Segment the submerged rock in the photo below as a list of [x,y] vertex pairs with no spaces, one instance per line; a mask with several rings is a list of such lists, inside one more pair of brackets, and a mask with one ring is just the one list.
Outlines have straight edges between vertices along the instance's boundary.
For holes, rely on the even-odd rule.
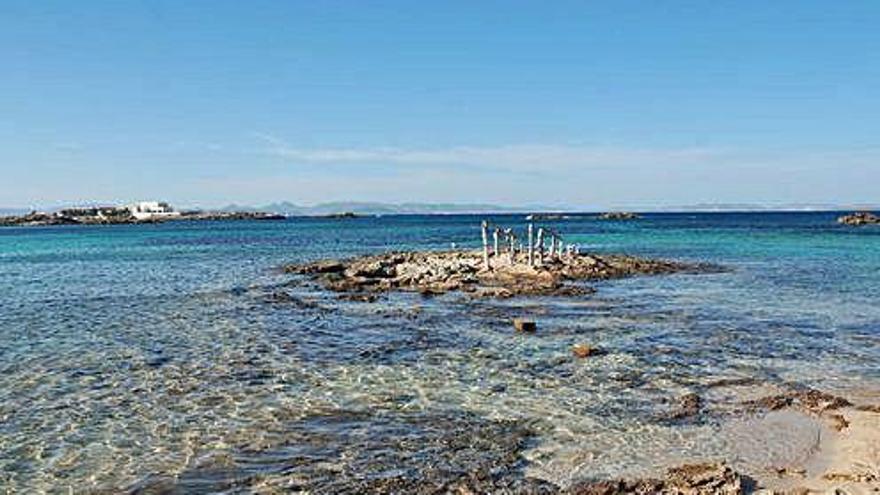
[[524,253],[517,253],[511,260],[508,256],[492,258],[490,268],[486,270],[481,251],[432,251],[428,252],[396,252],[358,257],[346,260],[324,260],[311,263],[289,265],[284,268],[287,273],[306,275],[326,288],[338,292],[379,292],[400,291],[419,292],[427,296],[443,294],[449,292],[463,292],[475,297],[505,298],[520,295],[545,295],[578,296],[590,293],[593,289],[570,283],[583,280],[599,280],[640,275],[664,274],[680,272],[717,272],[720,268],[713,266],[646,259],[620,255],[567,254],[553,257],[546,256],[543,263],[528,264]]
[[518,318],[513,320],[513,324],[516,331],[521,332],[535,332],[537,328],[536,322],[535,321]]
[[600,350],[593,346],[586,344],[577,344],[572,347],[572,352],[576,357],[581,358],[585,358],[596,355],[600,354]]
[[153,495],[169,493],[333,493],[352,494],[393,493],[405,494],[485,493],[558,494],[558,488],[551,483],[527,477],[523,471],[526,462],[521,455],[535,436],[529,424],[519,421],[490,420],[466,413],[444,412],[409,414],[387,411],[354,412],[339,411],[282,421],[265,444],[232,446],[229,450],[194,459],[183,472],[171,474],[156,473],[118,493]]

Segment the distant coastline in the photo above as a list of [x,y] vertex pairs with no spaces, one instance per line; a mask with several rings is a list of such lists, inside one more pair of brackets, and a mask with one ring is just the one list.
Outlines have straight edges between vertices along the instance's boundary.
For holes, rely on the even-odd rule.
[[[288,217],[323,217],[349,213],[362,216],[419,214],[528,214],[593,215],[611,211],[620,211],[640,213],[693,213],[806,212],[828,212],[873,211],[880,210],[880,204],[862,203],[821,204],[817,203],[798,203],[767,205],[744,203],[701,203],[686,205],[659,206],[605,205],[586,206],[527,204],[516,206],[476,203],[396,203],[348,201],[328,202],[311,205],[301,205],[287,201],[283,201],[260,206],[233,204],[217,208],[190,207],[182,210],[189,211],[210,212],[218,215],[225,214],[265,213],[282,215]],[[25,215],[34,211],[55,212],[78,206],[32,207],[33,208],[0,207],[0,217]]]
[[[861,204],[855,203],[847,205],[827,204],[786,204],[769,206],[750,204],[699,204],[682,206],[631,208],[598,208],[552,207],[541,205],[507,206],[490,204],[343,202],[330,202],[304,206],[289,202],[279,202],[260,206],[252,206],[231,204],[222,208],[210,209],[194,208],[182,209],[170,216],[153,216],[134,218],[124,214],[129,206],[93,206],[59,207],[42,209],[0,208],[0,226],[21,225],[106,224],[156,223],[161,221],[194,220],[275,220],[293,217],[322,218],[354,218],[393,215],[465,215],[470,214],[501,215],[520,214],[541,218],[577,218],[609,214],[606,212],[633,212],[632,215],[672,213],[816,213],[827,212],[848,213],[858,211],[880,211],[880,205]],[[105,215],[88,215],[76,214],[85,210],[104,211]]]
[[127,205],[98,206],[67,208],[52,212],[31,211],[24,214],[0,216],[0,226],[41,226],[64,225],[107,225],[136,224],[205,220],[281,220],[287,218],[283,215],[261,212],[209,211],[193,210],[177,211],[167,203],[159,202],[140,202]]

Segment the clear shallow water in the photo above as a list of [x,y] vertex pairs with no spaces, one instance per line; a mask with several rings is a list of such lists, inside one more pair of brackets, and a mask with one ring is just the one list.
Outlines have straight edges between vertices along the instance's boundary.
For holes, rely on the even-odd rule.
[[[511,301],[468,301],[453,295],[428,300],[416,295],[391,295],[373,303],[344,303],[312,287],[296,285],[276,268],[284,263],[386,250],[476,245],[480,217],[388,217],[336,221],[299,219],[283,222],[171,223],[163,225],[0,229],[0,486],[12,491],[195,491],[210,492],[308,488],[341,492],[394,478],[444,479],[489,466],[509,465],[508,477],[535,476],[562,484],[581,478],[647,474],[689,457],[725,458],[750,471],[802,453],[803,435],[783,435],[770,446],[756,430],[780,431],[734,411],[745,390],[713,394],[707,385],[718,378],[754,377],[763,391],[791,381],[834,392],[880,387],[880,229],[837,227],[834,213],[797,214],[663,214],[628,223],[570,220],[556,223],[568,240],[598,251],[721,263],[733,269],[729,273],[639,278],[598,283],[599,293],[582,299],[539,298]],[[707,396],[718,417],[676,425],[661,419],[681,395],[692,390]],[[599,344],[609,354],[580,361],[569,356],[572,343]],[[525,314],[539,320],[538,334],[514,335],[509,318]],[[497,217],[500,223],[525,225],[520,216]]]

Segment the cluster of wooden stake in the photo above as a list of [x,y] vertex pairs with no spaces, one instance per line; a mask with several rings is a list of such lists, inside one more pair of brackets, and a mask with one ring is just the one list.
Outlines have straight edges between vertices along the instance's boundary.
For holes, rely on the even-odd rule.
[[536,229],[531,222],[527,227],[527,235],[525,247],[513,229],[496,226],[492,232],[493,245],[491,249],[489,239],[490,223],[484,220],[481,225],[484,268],[489,271],[492,267],[491,260],[496,259],[500,260],[506,250],[508,264],[512,265],[516,263],[517,254],[525,253],[528,266],[542,265],[545,261],[545,257],[552,259],[557,259],[579,253],[579,247],[574,244],[566,244],[562,236],[553,229],[542,227]]

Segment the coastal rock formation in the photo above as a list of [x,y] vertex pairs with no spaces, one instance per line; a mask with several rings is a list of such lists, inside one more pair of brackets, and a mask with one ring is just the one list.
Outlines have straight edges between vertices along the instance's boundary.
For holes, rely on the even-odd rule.
[[630,212],[606,212],[598,216],[598,219],[605,220],[633,220],[641,218],[638,214]]
[[847,399],[829,394],[815,389],[807,388],[790,391],[746,402],[745,405],[754,410],[778,410],[786,408],[797,408],[815,414],[820,414],[853,405]]
[[680,272],[718,271],[717,267],[704,265],[652,260],[621,255],[568,254],[545,260],[535,266],[529,266],[521,254],[513,262],[507,257],[493,258],[491,268],[485,269],[482,254],[478,251],[433,251],[429,252],[397,252],[366,256],[345,260],[324,260],[311,263],[289,265],[284,268],[287,273],[306,275],[329,290],[346,293],[368,293],[398,291],[420,292],[425,295],[435,295],[450,292],[468,293],[476,297],[511,297],[517,295],[580,295],[592,292],[590,288],[570,283],[574,281],[611,279],[637,275],[666,274]]
[[585,482],[574,486],[567,492],[571,495],[600,495],[647,494],[704,495],[732,495],[744,493],[744,477],[734,471],[724,463],[706,463],[685,465],[668,470],[664,479],[621,480]]
[[17,216],[0,217],[0,226],[21,226],[44,225],[67,225],[80,223],[74,219],[40,212],[32,212],[25,215]]
[[873,224],[880,224],[880,216],[870,212],[857,212],[851,214],[842,216],[838,218],[837,222],[841,224],[853,226],[857,226]]
[[198,220],[281,220],[287,218],[282,215],[260,212],[214,212],[196,211],[184,212],[175,216],[148,218],[135,218],[127,209],[118,207],[103,207],[101,208],[73,208],[51,213],[33,212],[19,216],[0,217],[0,226],[40,226],[63,225],[110,225],[156,223],[171,221]]

